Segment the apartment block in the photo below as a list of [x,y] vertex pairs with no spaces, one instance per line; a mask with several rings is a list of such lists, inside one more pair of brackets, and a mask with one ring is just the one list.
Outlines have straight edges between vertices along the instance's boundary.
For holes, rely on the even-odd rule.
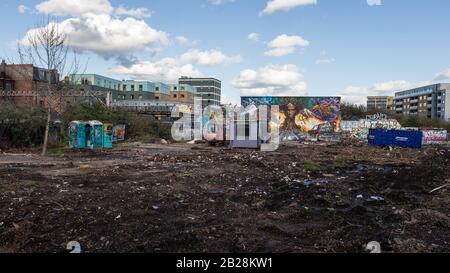
[[394,110],[394,97],[392,96],[368,96],[367,99],[367,109],[370,110],[390,111]]
[[440,83],[416,88],[395,93],[395,111],[397,114],[412,115],[417,115],[431,119],[442,119],[450,122],[450,84]]

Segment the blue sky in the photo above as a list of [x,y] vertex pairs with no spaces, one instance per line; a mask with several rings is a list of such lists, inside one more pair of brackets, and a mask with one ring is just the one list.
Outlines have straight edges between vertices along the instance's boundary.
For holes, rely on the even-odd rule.
[[89,59],[89,65],[86,72],[102,74],[120,79],[131,78],[158,81],[175,82],[178,76],[213,76],[222,80],[224,101],[239,102],[240,95],[293,95],[330,96],[340,95],[348,102],[363,103],[366,95],[389,94],[404,89],[433,82],[450,82],[450,41],[448,17],[450,1],[436,0],[368,0],[341,0],[154,0],[150,1],[138,0],[129,1],[117,0],[76,0],[82,4],[74,6],[75,0],[4,0],[0,2],[2,34],[0,40],[0,57],[14,57],[13,41],[24,37],[28,30],[36,26],[36,22],[46,14],[57,15],[59,21],[67,30],[71,45]]

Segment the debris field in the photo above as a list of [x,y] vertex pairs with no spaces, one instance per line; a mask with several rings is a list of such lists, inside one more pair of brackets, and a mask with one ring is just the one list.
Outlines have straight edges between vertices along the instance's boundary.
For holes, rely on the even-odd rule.
[[67,150],[44,157],[32,154],[0,153],[0,252],[67,252],[67,242],[79,242],[84,252],[138,252],[163,253],[204,252],[236,253],[256,252],[261,253],[364,252],[367,243],[373,241],[380,242],[383,252],[450,252],[450,150],[445,147],[428,147],[420,150],[404,149],[382,149],[351,142],[337,143],[285,143],[276,152],[263,152],[252,150],[232,150],[222,147],[210,147],[205,144],[152,144],[128,143],[109,151],[77,151]]

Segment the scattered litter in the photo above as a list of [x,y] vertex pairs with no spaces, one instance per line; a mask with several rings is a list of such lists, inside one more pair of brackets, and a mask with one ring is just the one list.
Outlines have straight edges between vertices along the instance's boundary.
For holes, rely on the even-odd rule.
[[356,198],[359,199],[363,199],[363,195],[361,194],[359,194],[359,196],[358,194]]
[[67,250],[71,250],[70,253],[77,254],[81,253],[82,252],[80,243],[76,241],[72,241],[68,243],[66,248]]
[[374,241],[367,243],[366,250],[369,251],[371,252],[369,253],[377,254],[382,253],[381,246],[382,245],[378,242]]
[[207,191],[210,193],[213,194],[223,194],[225,191],[222,189],[211,189]]
[[385,199],[383,197],[377,196],[372,196],[368,199],[371,201],[384,201]]
[[448,183],[444,185],[436,188],[432,190],[429,192],[430,194],[434,192],[438,191],[447,187],[450,186],[450,183]]
[[153,205],[155,206],[152,206],[153,211],[154,210],[157,210],[161,207],[157,206]]

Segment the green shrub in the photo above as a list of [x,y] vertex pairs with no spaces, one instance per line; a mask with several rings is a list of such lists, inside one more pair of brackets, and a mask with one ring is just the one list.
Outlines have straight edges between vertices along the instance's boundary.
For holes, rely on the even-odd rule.
[[9,103],[2,103],[0,106],[0,145],[2,148],[17,147],[27,147],[42,144],[45,129],[46,117],[45,111],[39,108],[21,107],[17,107]]

